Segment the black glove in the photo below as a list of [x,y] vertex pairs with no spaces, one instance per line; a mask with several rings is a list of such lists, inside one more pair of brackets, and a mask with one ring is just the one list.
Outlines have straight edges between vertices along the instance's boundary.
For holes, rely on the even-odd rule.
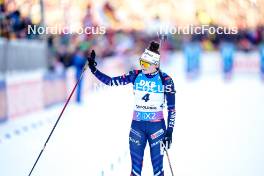
[[169,149],[172,142],[172,131],[169,131],[167,130],[163,140],[163,144],[167,147],[169,147],[166,149]]
[[89,67],[93,73],[96,71],[96,67],[97,63],[95,61],[95,57],[96,55],[94,50],[93,49],[90,55],[90,58],[88,55],[87,59]]

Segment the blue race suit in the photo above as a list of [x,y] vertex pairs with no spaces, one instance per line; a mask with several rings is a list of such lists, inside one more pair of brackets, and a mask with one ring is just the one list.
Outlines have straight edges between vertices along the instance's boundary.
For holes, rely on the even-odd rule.
[[[105,84],[110,86],[114,86],[125,85],[131,83],[133,84],[135,99],[135,104],[132,122],[129,137],[129,142],[132,165],[131,176],[140,176],[141,174],[144,152],[145,147],[148,140],[150,151],[153,170],[155,176],[160,176],[164,175],[163,166],[163,156],[160,151],[160,143],[163,139],[166,132],[167,131],[173,132],[173,130],[175,119],[175,93],[174,84],[172,78],[167,75],[159,70],[153,74],[145,74],[140,70],[133,70],[128,73],[121,76],[113,77],[108,76],[96,69],[93,73],[99,80]],[[166,98],[168,112],[167,129],[165,123],[163,115],[163,103]]]

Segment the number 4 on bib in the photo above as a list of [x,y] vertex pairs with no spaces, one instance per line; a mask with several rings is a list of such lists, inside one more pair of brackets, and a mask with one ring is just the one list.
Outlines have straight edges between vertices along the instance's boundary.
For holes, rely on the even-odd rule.
[[145,102],[149,101],[149,98],[150,94],[149,93],[145,94],[142,98],[142,100],[146,101]]

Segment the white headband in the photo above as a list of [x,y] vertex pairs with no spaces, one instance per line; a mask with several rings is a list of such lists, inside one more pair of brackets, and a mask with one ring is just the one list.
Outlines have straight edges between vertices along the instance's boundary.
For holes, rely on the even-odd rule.
[[151,51],[147,49],[145,49],[145,50],[140,59],[141,59],[148,62],[153,64],[158,65],[160,61],[160,55]]

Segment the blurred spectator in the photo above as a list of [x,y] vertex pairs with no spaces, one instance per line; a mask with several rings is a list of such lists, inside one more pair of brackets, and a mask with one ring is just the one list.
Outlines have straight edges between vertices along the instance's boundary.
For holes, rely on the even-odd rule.
[[233,69],[234,55],[235,48],[232,42],[224,41],[226,42],[221,43],[220,51],[221,53],[222,61],[222,65],[223,71],[225,78],[229,79],[230,77],[231,79],[231,74]]
[[84,27],[89,27],[94,26],[94,23],[92,17],[92,10],[91,12],[92,8],[90,4],[87,6],[86,15],[84,16],[83,23]]
[[[73,54],[72,61],[73,65],[76,69],[76,72],[75,77],[77,82],[80,77],[82,73],[83,67],[85,65],[86,59],[84,55],[83,51],[79,50],[81,49],[79,47],[74,55]],[[81,103],[82,91],[82,82],[83,82],[81,79],[80,81],[77,88],[77,92],[76,101],[77,103]]]
[[189,75],[186,75],[190,78],[193,78],[193,76],[198,76],[199,71],[200,67],[200,60],[201,50],[200,43],[197,41],[190,41],[192,42],[187,42],[184,47],[185,62],[186,72]]
[[13,11],[15,12],[8,13],[5,11],[5,7],[4,4],[0,4],[0,11],[1,9],[0,17],[1,27],[0,36],[9,39],[17,39],[22,38],[31,39],[35,39],[39,37],[38,35],[30,34],[29,35],[27,30],[28,29],[28,25],[32,25],[32,22],[30,18],[28,17],[22,17],[20,11],[18,10]]

